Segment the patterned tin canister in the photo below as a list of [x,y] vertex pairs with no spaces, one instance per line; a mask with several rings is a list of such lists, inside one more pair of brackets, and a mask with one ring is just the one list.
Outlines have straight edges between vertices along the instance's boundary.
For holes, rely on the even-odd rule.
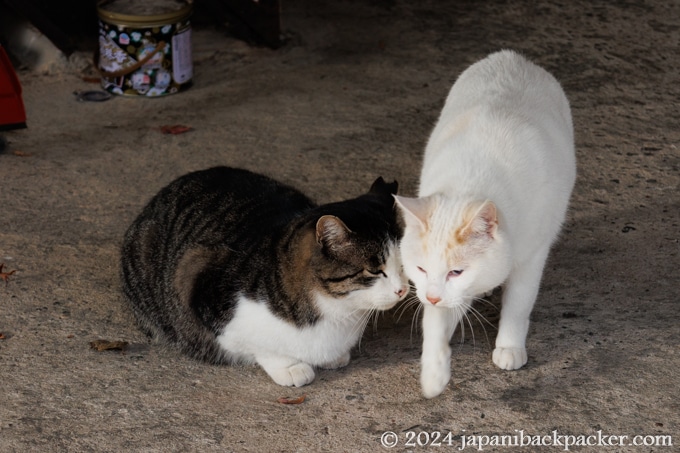
[[99,29],[99,69],[102,76],[102,87],[110,93],[122,95],[156,97],[178,92],[190,86],[193,74],[190,18],[192,11],[192,2],[180,0],[103,0],[98,3]]

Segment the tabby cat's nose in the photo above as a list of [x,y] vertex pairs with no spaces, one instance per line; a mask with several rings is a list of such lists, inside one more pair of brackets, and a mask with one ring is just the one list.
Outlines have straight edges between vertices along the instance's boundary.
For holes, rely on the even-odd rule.
[[399,298],[402,298],[407,292],[407,287],[403,286],[405,287],[402,287],[396,291],[395,292]]

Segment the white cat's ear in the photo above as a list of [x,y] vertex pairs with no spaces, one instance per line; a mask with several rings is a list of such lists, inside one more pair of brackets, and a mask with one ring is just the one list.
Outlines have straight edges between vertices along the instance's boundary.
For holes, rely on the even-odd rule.
[[404,214],[404,219],[407,225],[412,224],[426,230],[427,221],[429,209],[427,200],[424,198],[411,198],[395,195],[393,195],[397,205]]
[[340,250],[350,243],[350,236],[351,230],[338,217],[330,215],[324,215],[316,222],[316,239],[319,244],[331,250],[335,251]]
[[497,207],[491,200],[487,200],[480,205],[479,205],[468,223],[463,230],[463,236],[470,234],[479,236],[480,235],[486,235],[493,238],[498,227]]

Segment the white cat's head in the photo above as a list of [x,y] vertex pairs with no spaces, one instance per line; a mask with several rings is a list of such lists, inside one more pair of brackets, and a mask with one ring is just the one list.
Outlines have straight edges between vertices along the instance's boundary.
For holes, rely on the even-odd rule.
[[510,272],[511,262],[509,246],[500,228],[496,206],[491,201],[453,200],[439,194],[426,197],[410,198],[395,196],[405,223],[405,230],[401,245],[401,255],[406,275],[415,284],[417,296],[422,303],[444,307],[469,306],[473,298],[493,289],[503,283]]

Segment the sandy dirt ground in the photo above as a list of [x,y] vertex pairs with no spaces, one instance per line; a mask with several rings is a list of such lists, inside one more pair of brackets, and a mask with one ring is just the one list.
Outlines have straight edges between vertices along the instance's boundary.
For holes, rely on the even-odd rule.
[[[250,46],[210,27],[194,28],[194,86],[187,92],[155,100],[119,98],[100,103],[76,102],[73,91],[92,88],[72,65],[48,74],[20,71],[29,128],[4,134],[11,146],[0,158],[0,262],[15,273],[0,289],[0,443],[3,452],[71,452],[388,451],[380,442],[397,440],[391,451],[474,451],[480,442],[524,441],[559,442],[555,447],[529,447],[522,451],[565,451],[563,435],[592,445],[568,447],[570,451],[617,452],[671,452],[680,446],[680,330],[677,319],[680,287],[680,6],[677,2],[573,1],[332,1],[283,0],[283,23],[290,42],[278,51]],[[261,172],[300,188],[321,203],[362,194],[377,175],[400,181],[402,194],[415,195],[423,146],[456,76],[470,64],[501,47],[519,50],[559,78],[573,106],[579,173],[568,220],[546,268],[528,339],[529,363],[519,371],[497,370],[490,357],[498,319],[499,293],[478,308],[489,322],[474,319],[453,341],[453,379],[442,395],[428,401],[421,396],[418,380],[421,334],[412,309],[390,311],[368,328],[348,368],[318,372],[316,381],[301,389],[279,388],[258,367],[218,367],[196,362],[149,340],[138,330],[120,292],[118,276],[119,248],[124,231],[153,193],[182,173],[224,163]],[[89,342],[100,339],[129,341],[127,351],[95,352]],[[160,126],[186,124],[194,129],[183,135],[162,135]],[[301,405],[279,405],[277,397],[304,395]],[[484,451],[515,451],[513,447],[482,445]]]

